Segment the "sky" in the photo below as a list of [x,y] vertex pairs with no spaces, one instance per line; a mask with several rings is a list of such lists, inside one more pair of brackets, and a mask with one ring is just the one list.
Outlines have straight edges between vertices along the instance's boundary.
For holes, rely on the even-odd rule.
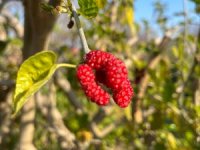
[[[174,16],[174,13],[183,12],[183,1],[186,1],[186,6],[188,17],[188,18],[192,18],[193,22],[197,23],[195,24],[200,24],[200,17],[194,14],[195,4],[193,3],[189,0],[159,0],[162,3],[166,4],[167,10],[163,13],[165,13],[167,17],[169,17],[168,23],[168,27],[171,27],[177,25],[179,21],[184,21],[184,17],[183,16],[181,17]],[[135,15],[134,13],[135,21],[140,25],[142,24],[142,20],[147,20],[154,29],[159,30],[157,24],[156,26],[156,22],[154,10],[153,3],[158,0],[134,0],[134,5]],[[22,9],[16,9],[17,7],[12,9],[12,7],[11,6],[11,11],[16,12],[18,12],[18,14],[22,20],[21,20],[23,23],[23,13]],[[192,25],[192,29],[193,27],[194,26],[196,29],[197,25]],[[20,3],[16,3],[16,7],[17,5],[21,5]],[[22,11],[19,11],[20,10]]]
[[[154,14],[155,16],[154,12],[153,3],[157,0],[135,0],[134,9],[135,7],[135,18],[136,22],[140,22],[144,19],[145,19],[151,22],[151,23],[155,23]],[[165,11],[166,15],[166,16],[170,17],[169,24],[171,26],[172,26],[178,22],[178,21],[183,20],[183,17],[173,17],[173,14],[179,12],[183,12],[183,1],[185,0],[160,0],[160,2],[162,2],[166,4],[167,6],[167,11]],[[198,17],[195,15],[194,14],[195,5],[190,0],[186,0],[186,8],[188,15],[188,17],[190,17],[197,21],[198,22],[199,22]]]

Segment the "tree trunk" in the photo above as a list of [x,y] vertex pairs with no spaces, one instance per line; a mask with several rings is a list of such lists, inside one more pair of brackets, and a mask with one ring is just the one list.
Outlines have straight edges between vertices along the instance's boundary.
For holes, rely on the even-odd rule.
[[[25,59],[34,54],[40,51],[48,48],[48,45],[49,35],[52,30],[53,27],[56,20],[56,16],[53,16],[52,14],[45,12],[40,8],[40,2],[41,4],[42,0],[24,0],[25,21],[24,26],[24,28],[25,32],[24,37],[23,58]],[[55,5],[57,4],[54,1]],[[60,1],[56,2],[59,3],[59,2]]]
[[[49,35],[52,30],[55,23],[57,17],[53,15],[43,11],[40,7],[40,3],[44,1],[42,0],[25,0],[23,1],[24,5],[25,18],[24,27],[24,45],[22,51],[24,60],[36,53],[43,50],[47,50],[48,48]],[[36,149],[33,144],[34,128],[35,109],[35,105],[34,98],[30,100],[24,105],[21,117],[20,134],[19,149],[22,150],[31,150]],[[50,0],[49,4],[50,3],[55,6],[56,4],[60,3],[60,0],[56,0],[52,1]]]

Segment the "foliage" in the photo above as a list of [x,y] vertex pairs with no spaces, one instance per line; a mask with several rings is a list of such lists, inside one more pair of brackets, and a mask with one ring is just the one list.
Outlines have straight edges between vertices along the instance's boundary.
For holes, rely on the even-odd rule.
[[56,65],[55,63],[56,59],[56,55],[52,52],[46,51],[47,52],[42,52],[31,57],[24,62],[21,66],[18,72],[16,83],[16,87],[14,97],[13,103],[14,105],[14,115],[16,114],[25,103],[26,102],[28,97],[33,94],[43,85],[49,80],[56,69]]
[[57,57],[55,53],[51,51],[43,51],[32,56],[25,61],[21,66],[18,72],[16,82],[16,87],[14,95],[13,104],[14,112],[13,116],[15,116],[25,103],[29,97],[39,90],[52,76],[56,70],[58,68],[64,66],[69,67],[73,67],[73,65],[63,64],[56,64],[56,61]]
[[[58,71],[70,83],[71,89],[75,94],[84,109],[83,113],[79,113],[69,100],[70,98],[66,93],[56,82],[60,78],[56,75],[52,79],[56,86],[56,93],[57,107],[62,114],[65,125],[73,132],[80,143],[89,143],[88,149],[124,149],[150,149],[185,150],[200,149],[199,135],[200,131],[200,116],[199,97],[198,97],[200,69],[199,61],[200,53],[199,40],[198,36],[190,32],[183,36],[182,28],[185,29],[181,21],[175,26],[180,27],[182,31],[177,31],[172,27],[167,26],[167,18],[165,12],[167,7],[159,3],[154,3],[156,14],[156,22],[162,31],[162,39],[155,35],[161,34],[155,31],[150,23],[145,19],[142,25],[134,21],[134,10],[131,6],[129,0],[123,1],[95,1],[89,0],[89,5],[80,0],[79,2],[81,15],[86,16],[82,21],[89,44],[92,49],[100,49],[108,51],[123,59],[129,69],[129,76],[135,91],[135,97],[132,101],[132,105],[125,109],[121,109],[112,104],[108,106],[109,112],[96,124],[102,133],[107,126],[114,125],[114,129],[103,137],[97,137],[91,129],[91,125],[94,121],[95,115],[102,110],[102,109],[87,100],[79,85],[75,76],[75,69],[62,69]],[[50,79],[56,68],[55,62],[56,58],[52,52],[42,52],[30,58],[22,64],[18,73],[17,84],[15,95],[15,101],[19,103],[18,110],[25,101],[25,98],[16,100],[17,95],[24,92],[29,96]],[[73,64],[79,64],[82,60],[81,56],[81,51],[77,33],[73,33],[73,29],[69,31],[63,28],[61,23],[59,23],[50,42],[56,49],[58,56],[58,62]],[[4,41],[0,55],[0,66],[2,71],[0,74],[0,79],[15,79],[19,62],[15,62],[13,58],[19,58],[21,45],[10,41],[15,40],[10,37],[9,42]],[[35,123],[36,127],[34,142],[37,148],[42,149],[62,149],[61,148],[54,133],[50,133],[46,128],[48,124],[42,116],[41,112],[37,112]],[[4,145],[10,149],[14,149],[19,135],[19,117],[12,124],[12,129],[9,135],[4,140]],[[23,91],[18,91],[18,83],[22,82],[21,78],[26,78],[30,79]],[[49,95],[51,92],[48,85],[44,85],[40,91],[45,95]],[[40,58],[41,55],[48,55],[47,63],[42,62],[45,57]],[[63,33],[67,35],[67,38],[61,38]],[[101,143],[95,144],[95,140],[100,140]],[[38,67],[45,68],[38,72]],[[65,44],[59,44],[61,40]],[[196,7],[199,2],[195,1]],[[22,83],[23,87],[27,84]],[[89,20],[86,18],[94,18]]]

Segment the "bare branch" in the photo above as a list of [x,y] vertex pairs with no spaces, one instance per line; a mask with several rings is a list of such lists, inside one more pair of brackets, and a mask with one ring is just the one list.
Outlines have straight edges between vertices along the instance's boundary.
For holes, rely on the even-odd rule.
[[108,116],[113,110],[111,106],[107,106],[107,107],[100,108],[99,110],[94,116],[91,122],[90,127],[91,130],[94,135],[94,137],[101,138],[105,137],[106,135],[112,131],[113,131],[113,129],[119,124],[117,123],[113,123],[101,130],[98,127],[98,123],[99,123],[106,117],[104,116]]
[[186,49],[187,45],[187,37],[188,31],[187,33],[188,27],[188,15],[187,4],[187,0],[181,0],[183,1],[183,5],[184,17],[184,28],[183,37],[184,37],[183,41],[184,47],[184,51],[189,51]]
[[65,127],[65,125],[62,119],[62,117],[56,106],[55,88],[53,84],[52,83],[50,91],[48,97],[47,95],[43,95],[40,93],[37,94],[37,105],[40,109],[45,118],[48,120],[48,124],[50,125],[51,129],[50,131],[55,133],[56,134],[61,145],[62,149],[66,150],[69,149],[75,149],[76,147],[75,141],[75,137],[73,133],[71,133],[71,131]]
[[188,73],[185,81],[183,81],[183,82],[179,91],[180,95],[179,93],[178,100],[179,106],[180,108],[183,107],[184,93],[185,88],[188,84],[191,78],[194,73],[194,70],[195,68],[200,62],[197,57],[197,54],[200,52],[199,43],[198,43],[200,39],[200,28],[199,30],[196,44],[197,46],[196,45],[196,50],[194,54],[193,55],[193,60]]
[[98,138],[103,138],[104,137],[114,130],[118,124],[117,123],[113,123],[104,128],[105,129],[100,130],[97,125],[96,123],[92,122],[91,125],[91,130],[95,137]]
[[110,114],[111,114],[112,110],[113,112],[113,107],[111,106],[105,106],[107,107],[100,108],[98,112],[96,113],[92,119],[92,122],[98,123],[97,124],[101,122],[105,117],[106,116]]
[[71,87],[70,83],[67,79],[62,77],[61,73],[58,72],[56,75],[55,80],[56,85],[61,89],[62,89],[63,93],[64,91],[67,96],[70,102],[75,108],[78,113],[82,113],[84,110],[84,109],[79,99],[77,99],[77,97]]
[[23,107],[22,111],[20,127],[20,134],[19,149],[22,150],[36,150],[35,146],[33,144],[33,140],[35,129],[34,125],[35,113],[35,104],[34,97],[31,97],[27,103],[26,103],[25,107]]
[[3,143],[7,136],[9,136],[10,131],[11,119],[10,117],[12,112],[11,111],[11,106],[12,92],[11,92],[7,93],[7,94],[5,98],[5,100],[2,100],[4,101],[0,103],[0,113],[1,111],[0,116],[0,145],[2,146]]
[[22,1],[20,0],[0,0],[0,12],[1,12],[3,8],[7,3],[17,1]]
[[15,32],[17,36],[17,37],[22,38],[24,34],[24,30],[23,26],[15,16],[14,16],[9,12],[5,10],[2,10],[1,15],[6,18],[6,20],[8,24]]
[[196,106],[200,106],[200,79],[198,79],[198,83],[197,88],[195,92],[194,101]]
[[161,58],[161,55],[165,49],[165,48],[171,39],[172,33],[173,35],[173,30],[167,32],[166,33],[162,40],[158,46],[160,51],[159,52],[159,53],[152,56],[151,57],[149,61],[148,65],[142,78],[139,83],[140,87],[137,95],[136,95],[134,103],[132,103],[132,116],[134,117],[135,121],[139,123],[142,122],[142,112],[140,108],[139,108],[141,104],[141,100],[144,96],[146,92],[148,86],[149,80],[149,75],[147,70],[150,69],[155,69],[155,68],[159,62]]

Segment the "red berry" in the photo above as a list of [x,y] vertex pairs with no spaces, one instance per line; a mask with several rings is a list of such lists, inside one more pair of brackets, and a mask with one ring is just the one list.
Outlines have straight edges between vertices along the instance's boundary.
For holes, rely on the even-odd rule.
[[[102,83],[103,84],[112,90],[113,94],[114,101],[121,107],[127,107],[130,102],[133,95],[133,89],[132,89],[130,81],[128,79],[128,72],[124,63],[113,55],[109,53],[98,50],[96,50],[88,53],[85,57],[85,64],[79,65],[77,71],[77,75],[82,87],[85,92],[85,93],[91,100],[92,101],[100,105],[104,105],[108,104],[109,100],[109,96],[101,87],[98,83]],[[95,71],[95,75],[93,71],[93,69]]]
[[104,52],[99,50],[95,50],[93,51],[92,51],[87,54],[86,53],[85,59],[85,63],[87,64],[94,69],[98,69],[103,68],[106,64],[106,63],[112,59],[114,59],[114,56],[111,54],[107,52]]
[[77,76],[83,89],[85,92],[85,93],[91,101],[97,103],[99,105],[104,105],[108,104],[109,100],[109,94],[102,89],[96,82],[95,80],[95,76],[93,71],[91,67],[90,67],[86,64],[81,64],[83,65],[79,65],[77,69]]
[[85,86],[91,83],[91,81],[94,81],[95,80],[95,76],[92,70],[88,65],[84,64],[83,65],[79,65],[77,69],[77,75],[79,80],[81,84],[81,85]]
[[128,81],[128,80],[124,82],[123,87],[123,88],[118,91],[115,91],[113,96],[114,100],[119,106],[123,108],[128,106],[128,104],[129,104],[134,93],[133,94],[133,90],[131,86],[130,81]]
[[108,62],[106,66],[106,67],[105,71],[106,69],[107,81],[108,87],[109,87],[114,90],[118,90],[122,88],[123,82],[126,81],[128,75],[127,70],[124,63],[120,60],[116,58],[116,59],[113,60]]

